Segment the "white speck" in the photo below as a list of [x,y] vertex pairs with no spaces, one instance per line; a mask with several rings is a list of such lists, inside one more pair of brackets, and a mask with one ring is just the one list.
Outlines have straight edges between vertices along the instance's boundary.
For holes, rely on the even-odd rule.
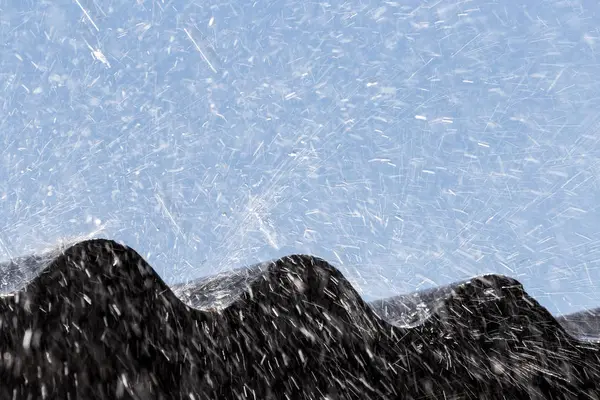
[[420,120],[426,121],[428,119],[425,116],[421,115],[415,115],[415,119]]
[[298,352],[300,358],[302,363],[305,363],[306,360],[304,355],[301,349],[299,349]]
[[214,25],[215,20],[214,16],[212,17],[211,17],[209,21],[208,26],[211,27]]
[[117,315],[118,316],[120,317],[121,316],[121,312],[117,305],[116,304],[112,304],[111,306],[114,311]]
[[586,34],[583,35],[583,40],[588,46],[592,47],[595,43],[597,39],[597,37],[592,36],[586,33]]
[[290,100],[296,97],[296,92],[292,92],[290,93],[285,96],[285,100]]
[[375,10],[373,14],[373,18],[374,20],[378,20],[386,13],[387,9],[385,6],[382,6]]
[[492,371],[497,375],[503,375],[505,371],[505,369],[501,362],[500,362],[496,360],[491,360]]
[[25,332],[22,345],[25,350],[27,350],[30,348],[32,336],[32,331],[31,329],[27,329]]
[[387,163],[391,162],[391,159],[385,158],[375,158],[368,160],[369,163],[378,162],[383,163]]
[[111,68],[111,66],[109,62],[103,53],[98,49],[96,49],[92,51],[92,55],[95,59],[99,61],[105,65],[109,68]]
[[453,119],[450,117],[440,117],[442,118],[437,118],[431,122],[433,123],[431,124],[440,124],[438,123],[445,124],[453,124]]

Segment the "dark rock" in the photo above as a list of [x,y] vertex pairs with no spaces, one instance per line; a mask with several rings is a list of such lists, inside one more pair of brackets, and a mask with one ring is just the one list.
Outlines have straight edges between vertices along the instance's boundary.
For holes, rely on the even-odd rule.
[[411,302],[399,297],[367,305],[340,272],[321,259],[297,255],[170,288],[134,250],[107,240],[92,240],[75,244],[39,265],[28,283],[0,299],[0,398],[116,399],[532,399],[595,399],[599,398],[600,344],[575,336],[524,291],[519,282],[503,276],[489,275],[411,296]]

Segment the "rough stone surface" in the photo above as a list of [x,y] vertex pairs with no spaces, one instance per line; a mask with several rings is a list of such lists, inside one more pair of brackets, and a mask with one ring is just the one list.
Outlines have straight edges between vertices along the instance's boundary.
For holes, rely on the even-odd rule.
[[[557,319],[527,294],[517,280],[498,275],[483,276],[443,288],[366,304],[339,271],[320,258],[298,255],[169,288],[136,251],[109,240],[92,240],[73,245],[48,258],[42,268],[27,267],[34,277],[24,286],[0,298],[0,399],[125,399],[600,399],[600,344],[577,336],[577,322]],[[16,262],[5,268],[19,268]]]

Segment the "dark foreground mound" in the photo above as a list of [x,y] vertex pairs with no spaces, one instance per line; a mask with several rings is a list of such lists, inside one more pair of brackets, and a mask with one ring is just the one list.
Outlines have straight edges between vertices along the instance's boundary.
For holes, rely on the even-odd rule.
[[489,275],[441,289],[421,293],[419,299],[401,302],[401,297],[367,305],[338,270],[322,260],[306,256],[293,256],[174,288],[179,298],[135,251],[111,241],[96,240],[79,243],[55,255],[26,285],[0,300],[0,399],[56,398],[63,399],[496,399],[600,399],[600,345],[573,336],[549,313],[525,293],[517,281],[501,276]]

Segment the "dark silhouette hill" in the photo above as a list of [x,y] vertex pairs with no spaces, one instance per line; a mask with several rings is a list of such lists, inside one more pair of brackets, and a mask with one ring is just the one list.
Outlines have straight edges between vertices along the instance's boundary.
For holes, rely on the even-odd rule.
[[[0,298],[0,398],[115,399],[594,399],[599,397],[600,344],[576,335],[569,329],[525,292],[519,281],[500,275],[487,275],[437,289],[366,304],[339,271],[324,260],[299,254],[170,288],[136,251],[112,241],[99,239],[78,243],[59,252],[29,260],[22,278],[28,281]],[[18,277],[19,261],[4,265],[4,277]]]

